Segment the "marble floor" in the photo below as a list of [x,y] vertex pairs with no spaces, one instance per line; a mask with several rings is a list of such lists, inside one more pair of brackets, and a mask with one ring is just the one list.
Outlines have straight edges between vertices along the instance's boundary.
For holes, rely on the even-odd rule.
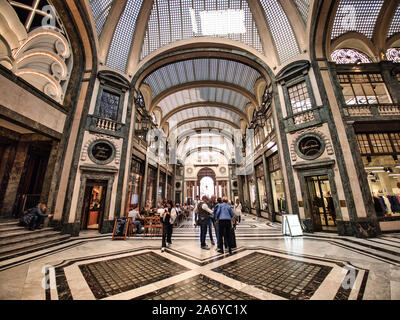
[[112,240],[110,235],[101,235],[94,231],[82,232],[79,237],[72,238],[68,243],[0,262],[0,300],[7,300],[218,300],[400,300],[400,239],[398,234],[386,234],[374,239],[359,239],[352,237],[343,237],[330,233],[314,233],[295,238],[282,236],[280,224],[245,214],[236,231],[237,246],[232,255],[218,253],[206,237],[211,250],[201,250],[199,242],[199,231],[189,219],[173,231],[172,246],[164,252],[160,251],[161,238],[135,236],[125,240]]

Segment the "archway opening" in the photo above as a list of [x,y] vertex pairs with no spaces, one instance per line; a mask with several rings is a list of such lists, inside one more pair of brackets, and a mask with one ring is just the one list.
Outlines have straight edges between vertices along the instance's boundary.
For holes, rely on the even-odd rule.
[[203,177],[200,181],[200,199],[205,195],[208,197],[210,197],[215,194],[214,189],[214,181],[211,177],[207,176],[205,177]]

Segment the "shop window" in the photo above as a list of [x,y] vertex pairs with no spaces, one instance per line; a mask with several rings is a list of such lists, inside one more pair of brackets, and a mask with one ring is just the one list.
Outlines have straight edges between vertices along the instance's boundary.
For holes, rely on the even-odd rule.
[[400,153],[400,133],[377,133],[365,134],[361,133],[357,135],[357,139],[359,148],[362,155],[394,155]]
[[393,151],[389,138],[389,134],[371,134],[369,135],[372,147],[373,153],[392,153]]
[[292,114],[296,114],[308,110],[312,108],[312,104],[311,100],[307,86],[306,81],[303,81],[295,85],[288,87],[288,91],[290,102]]
[[357,134],[358,143],[360,150],[361,154],[369,154],[371,153],[371,149],[370,147],[368,138],[366,134],[359,134],[358,136]]
[[342,90],[345,102],[348,105],[384,104],[391,103],[391,99],[381,74],[377,73],[356,73],[352,74],[338,74],[339,81],[342,87]]
[[390,139],[392,142],[392,143],[395,153],[400,153],[400,133],[391,133],[390,135]]
[[280,169],[280,165],[279,158],[278,154],[277,154],[269,158],[268,159],[269,171],[272,172],[276,171],[276,170]]
[[116,121],[118,116],[119,105],[120,101],[120,96],[105,90],[103,90],[100,102],[99,110],[98,115],[101,118],[108,119]]

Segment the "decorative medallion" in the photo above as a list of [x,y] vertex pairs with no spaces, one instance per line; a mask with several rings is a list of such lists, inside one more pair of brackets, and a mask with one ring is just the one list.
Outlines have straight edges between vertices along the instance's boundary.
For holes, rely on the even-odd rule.
[[225,167],[221,167],[219,170],[220,173],[222,174],[226,173],[226,168]]
[[192,174],[193,172],[193,168],[187,168],[186,172],[189,174]]
[[315,134],[310,134],[310,133],[302,136],[297,140],[296,149],[297,153],[301,158],[309,160],[312,160],[317,158],[324,152],[325,146],[323,139],[319,136]]
[[88,154],[90,159],[94,162],[98,164],[102,164],[102,165],[110,163],[115,157],[115,153],[116,154],[114,145],[110,142],[106,140],[95,140],[89,147]]

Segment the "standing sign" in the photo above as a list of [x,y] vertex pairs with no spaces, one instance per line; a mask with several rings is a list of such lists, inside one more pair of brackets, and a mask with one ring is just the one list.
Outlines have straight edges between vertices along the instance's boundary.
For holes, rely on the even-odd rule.
[[112,239],[126,239],[128,230],[129,222],[130,218],[116,218],[115,221],[113,232]]
[[294,215],[282,215],[282,231],[283,235],[289,235],[293,237],[296,236],[302,236],[303,234],[302,228],[299,219],[298,215],[292,214]]

